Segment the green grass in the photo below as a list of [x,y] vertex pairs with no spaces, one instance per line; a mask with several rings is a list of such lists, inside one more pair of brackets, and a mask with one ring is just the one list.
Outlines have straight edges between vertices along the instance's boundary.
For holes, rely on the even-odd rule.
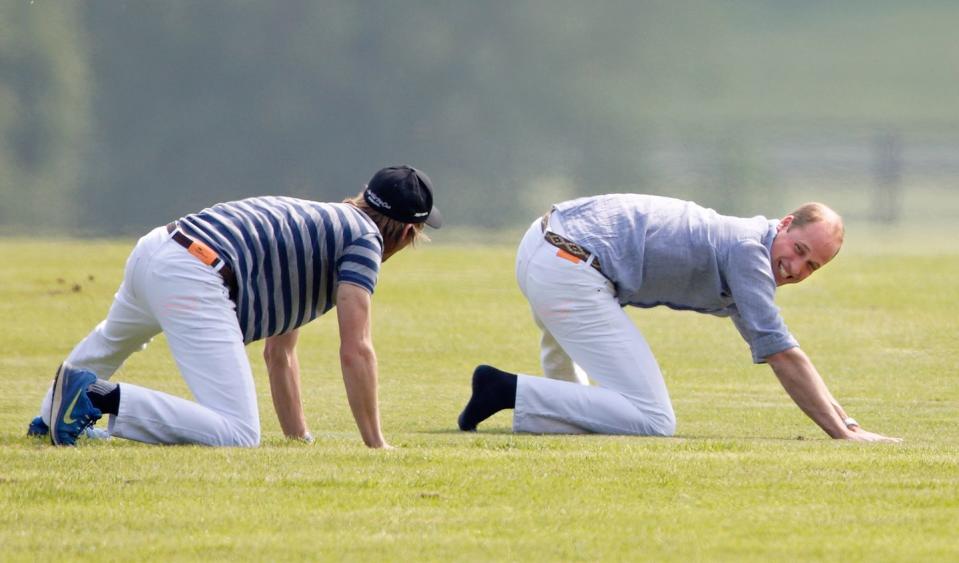
[[[455,417],[467,397],[471,368],[482,362],[538,374],[537,333],[512,277],[513,245],[489,247],[439,243],[402,254],[386,264],[375,299],[375,336],[381,371],[381,409],[386,436],[399,449],[383,452],[362,448],[347,406],[338,369],[335,314],[319,320],[302,331],[300,350],[306,411],[317,441],[312,446],[284,441],[273,413],[259,344],[249,346],[259,393],[265,443],[257,450],[149,446],[117,440],[58,450],[22,435],[57,364],[106,312],[131,242],[0,240],[0,383],[0,560],[90,559],[387,560],[956,560],[959,556],[959,385],[957,343],[959,255],[944,238],[907,238],[887,230],[856,239],[851,229],[848,247],[836,262],[802,285],[783,289],[779,300],[788,323],[843,405],[868,429],[904,437],[902,445],[866,445],[831,441],[791,403],[767,367],[751,365],[747,348],[727,320],[662,310],[631,312],[657,353],[671,391],[678,420],[678,436],[667,439],[589,436],[551,437],[511,435],[509,413],[498,414],[473,435],[455,432]],[[134,355],[115,378],[187,396],[161,336],[144,352]]]

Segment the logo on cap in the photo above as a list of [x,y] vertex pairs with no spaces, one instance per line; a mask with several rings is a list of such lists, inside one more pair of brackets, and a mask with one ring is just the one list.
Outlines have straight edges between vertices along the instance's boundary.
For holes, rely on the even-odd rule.
[[377,208],[388,209],[392,209],[391,205],[378,196],[371,190],[367,189],[365,194],[370,204]]

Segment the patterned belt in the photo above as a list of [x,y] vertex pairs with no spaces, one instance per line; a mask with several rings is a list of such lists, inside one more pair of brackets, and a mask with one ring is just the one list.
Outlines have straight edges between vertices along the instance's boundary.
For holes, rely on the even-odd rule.
[[166,226],[167,232],[171,234],[173,240],[183,247],[192,255],[208,266],[214,269],[223,279],[224,285],[228,288],[231,301],[236,301],[238,287],[235,274],[230,266],[225,263],[209,246],[198,240],[192,239],[185,234],[175,221]]
[[[546,241],[568,255],[566,258],[572,257],[588,263],[592,267],[601,274],[603,273],[601,267],[599,259],[594,255],[576,243],[548,230],[549,219],[553,211],[551,208],[542,218],[541,227]],[[591,255],[593,259],[590,261]]]

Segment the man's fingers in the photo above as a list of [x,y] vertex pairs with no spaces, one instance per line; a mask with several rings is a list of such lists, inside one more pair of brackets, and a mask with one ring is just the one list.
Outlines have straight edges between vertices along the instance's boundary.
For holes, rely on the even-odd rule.
[[894,437],[890,437],[864,430],[858,426],[853,429],[853,436],[851,439],[859,441],[882,442],[897,443],[902,442],[902,438]]

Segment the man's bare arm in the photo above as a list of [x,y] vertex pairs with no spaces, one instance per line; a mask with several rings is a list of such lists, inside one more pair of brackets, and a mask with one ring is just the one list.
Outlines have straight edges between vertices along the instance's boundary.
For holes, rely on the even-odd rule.
[[340,349],[341,368],[348,400],[359,431],[365,444],[372,448],[390,448],[381,432],[377,391],[378,385],[377,360],[372,340],[371,325],[371,296],[364,288],[348,283],[341,283],[337,289],[336,304],[341,342]]
[[902,440],[866,431],[857,425],[849,429],[845,423],[846,413],[831,394],[817,370],[803,351],[798,346],[770,356],[766,359],[786,391],[798,406],[832,438],[862,441],[884,441],[897,442]]
[[296,351],[299,329],[266,339],[263,354],[269,376],[272,400],[283,432],[288,437],[312,441],[312,436],[309,434],[302,405],[300,390],[300,378],[298,358]]

